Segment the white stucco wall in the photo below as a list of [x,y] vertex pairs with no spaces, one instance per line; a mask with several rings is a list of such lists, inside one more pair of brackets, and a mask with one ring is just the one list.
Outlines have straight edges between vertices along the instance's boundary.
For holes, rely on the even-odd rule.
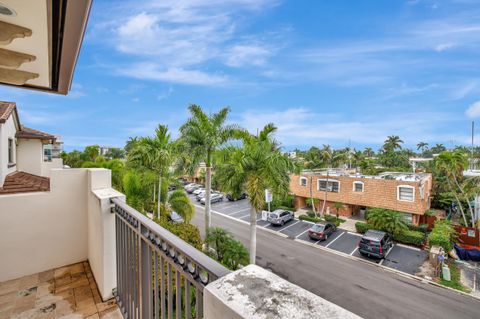
[[43,155],[43,145],[40,139],[26,139],[20,138],[16,140],[18,144],[17,149],[17,170],[22,171],[36,175],[42,175]]
[[[4,182],[5,176],[15,171],[17,167],[12,167],[8,168],[8,139],[11,138],[15,140],[15,135],[17,129],[15,123],[15,114],[12,114],[5,123],[0,124],[0,186],[2,186]],[[14,160],[16,160],[15,155],[16,151],[15,150],[16,146],[14,142]]]
[[45,192],[5,195],[0,195],[0,282],[83,261],[88,259],[101,295],[104,300],[112,297],[112,290],[116,286],[115,216],[110,211],[110,198],[119,197],[124,199],[124,195],[111,188],[111,170],[97,168],[90,169],[50,169],[50,192]]
[[59,158],[52,158],[52,161],[50,162],[46,162],[42,161],[41,172],[41,174],[39,175],[46,177],[50,177],[50,170],[53,169],[58,169],[63,168],[63,159]]

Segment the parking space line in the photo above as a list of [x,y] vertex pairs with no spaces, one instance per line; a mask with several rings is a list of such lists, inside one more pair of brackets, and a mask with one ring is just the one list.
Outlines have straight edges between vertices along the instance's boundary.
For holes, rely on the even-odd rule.
[[324,247],[328,248],[331,244],[332,244],[339,238],[344,234],[346,233],[344,232],[343,232]]
[[356,233],[348,231],[349,234],[360,237],[364,237],[362,236],[364,235]]
[[250,210],[249,206],[248,208],[243,209],[236,211],[235,211],[232,213],[231,213],[226,214],[230,216],[240,212],[242,212],[246,210]]
[[383,265],[383,263],[387,257],[393,249],[395,247],[395,243],[389,250],[382,260],[378,263],[381,265]]
[[[242,218],[250,216],[250,214],[249,214],[242,216],[238,217],[238,219],[242,219]],[[257,221],[259,220],[258,218]],[[260,219],[261,219],[261,218],[260,217]]]
[[278,231],[282,231],[291,227],[292,226],[293,226],[300,222],[298,219],[297,221],[290,225]]
[[421,251],[421,249],[414,247],[413,247],[406,245],[398,243],[395,245],[401,247],[406,248],[417,251]]
[[356,247],[354,251],[353,251],[348,255],[352,256],[358,249],[358,247]]
[[308,229],[304,231],[303,232],[296,236],[294,237],[297,238],[301,236],[306,233],[309,229]]

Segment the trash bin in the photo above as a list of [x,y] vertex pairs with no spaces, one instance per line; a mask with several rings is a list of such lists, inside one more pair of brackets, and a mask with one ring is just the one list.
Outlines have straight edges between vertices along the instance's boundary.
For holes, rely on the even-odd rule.
[[443,264],[442,269],[442,278],[447,281],[451,281],[450,270],[448,266],[449,265]]

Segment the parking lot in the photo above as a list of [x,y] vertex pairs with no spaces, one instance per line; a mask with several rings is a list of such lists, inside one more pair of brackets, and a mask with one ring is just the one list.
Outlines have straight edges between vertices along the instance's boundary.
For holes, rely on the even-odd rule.
[[[292,239],[303,241],[318,245],[353,256],[367,260],[374,263],[379,263],[387,267],[411,274],[416,274],[423,263],[428,257],[428,253],[420,249],[399,244],[395,244],[388,253],[385,259],[380,260],[364,257],[358,251],[358,243],[362,235],[338,228],[336,232],[324,241],[311,240],[308,235],[308,230],[313,224],[313,223],[296,219],[287,223],[282,226],[274,226],[265,221],[261,220],[261,214],[257,214],[257,225],[261,227],[282,233]],[[248,222],[250,217],[250,204],[246,199],[233,202],[229,202],[225,198],[223,202],[213,203],[211,207],[213,211],[234,218]],[[199,207],[204,207],[196,201],[194,196],[190,195],[192,202]]]

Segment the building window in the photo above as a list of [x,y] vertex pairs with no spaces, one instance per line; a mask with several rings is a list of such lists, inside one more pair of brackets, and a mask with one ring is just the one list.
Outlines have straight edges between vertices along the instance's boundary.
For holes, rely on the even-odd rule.
[[317,190],[321,191],[325,191],[326,190],[332,192],[337,192],[338,194],[340,187],[340,182],[335,180],[320,180],[320,178],[317,182],[318,184],[317,186]]
[[414,200],[414,192],[415,188],[413,186],[405,185],[399,185],[397,189],[397,199],[401,201],[406,201],[413,202]]
[[353,191],[356,192],[363,192],[364,190],[364,183],[362,182],[354,182],[353,185]]
[[8,141],[8,162],[9,164],[13,164],[14,162],[14,142],[12,138],[9,138]]
[[305,177],[300,177],[299,182],[300,186],[307,186],[307,178]]
[[52,160],[52,153],[53,145],[49,144],[45,144],[47,145],[44,145],[44,162],[51,162]]

